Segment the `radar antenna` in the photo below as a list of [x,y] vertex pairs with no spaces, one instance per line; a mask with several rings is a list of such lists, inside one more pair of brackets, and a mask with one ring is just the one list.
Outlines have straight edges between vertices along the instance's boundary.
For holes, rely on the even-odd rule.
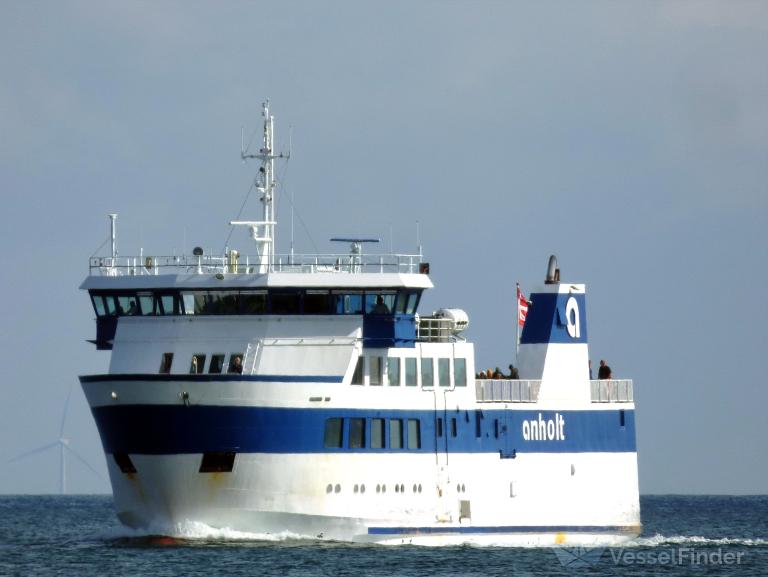
[[290,152],[274,154],[274,119],[269,110],[269,99],[262,104],[263,128],[262,146],[256,154],[249,153],[244,147],[241,137],[241,157],[243,161],[254,159],[260,160],[261,165],[254,183],[256,189],[259,193],[263,207],[262,220],[258,221],[231,221],[230,224],[236,226],[246,226],[250,228],[251,236],[256,242],[258,259],[257,267],[259,274],[266,274],[271,270],[275,260],[275,230],[276,226],[275,199],[276,180],[275,175],[275,159],[290,159]]

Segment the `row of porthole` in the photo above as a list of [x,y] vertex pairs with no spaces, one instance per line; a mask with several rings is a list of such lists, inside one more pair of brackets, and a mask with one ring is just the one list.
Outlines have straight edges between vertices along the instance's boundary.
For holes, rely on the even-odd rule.
[[[340,484],[332,485],[334,484],[328,484],[326,488],[326,494],[335,493],[340,493],[341,489]],[[356,494],[364,494],[366,490],[365,484],[355,484],[352,491]],[[386,493],[387,489],[386,484],[376,484],[376,493]],[[405,493],[405,484],[395,484],[395,493]],[[414,484],[412,488],[413,493],[422,493],[423,488],[421,484]]]
[[457,492],[460,493],[464,493],[466,492],[466,488],[464,484],[457,484]]

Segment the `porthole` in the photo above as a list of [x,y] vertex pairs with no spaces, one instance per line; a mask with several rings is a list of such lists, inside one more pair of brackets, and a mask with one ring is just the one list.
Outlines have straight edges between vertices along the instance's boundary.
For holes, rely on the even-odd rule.
[[363,483],[360,487],[360,493],[363,494],[365,493],[365,486]]
[[376,493],[380,493],[381,491],[381,487],[378,483],[376,486]]
[[415,483],[413,486],[413,493],[416,493],[417,491],[417,486]]
[[405,492],[405,488],[404,484],[401,484],[400,487],[400,492],[403,493]]
[[382,493],[386,493],[386,486],[384,483],[382,486]]
[[400,491],[400,486],[396,484],[395,487],[396,494],[397,493],[401,492]]
[[328,484],[326,488],[326,493],[331,493],[333,490],[333,486],[332,484]]
[[418,486],[418,493],[422,493],[422,486],[420,483]]
[[356,484],[355,483],[353,490],[353,491],[356,495],[359,491],[359,486]]
[[334,490],[335,493],[340,493],[341,489],[341,488],[340,484],[336,484]]

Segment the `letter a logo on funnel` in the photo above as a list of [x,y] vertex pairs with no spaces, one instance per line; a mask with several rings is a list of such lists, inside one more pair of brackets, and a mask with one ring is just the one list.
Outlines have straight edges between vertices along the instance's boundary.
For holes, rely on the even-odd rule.
[[578,304],[575,298],[572,295],[568,300],[566,306],[566,316],[567,330],[570,337],[576,339],[580,338],[580,317]]

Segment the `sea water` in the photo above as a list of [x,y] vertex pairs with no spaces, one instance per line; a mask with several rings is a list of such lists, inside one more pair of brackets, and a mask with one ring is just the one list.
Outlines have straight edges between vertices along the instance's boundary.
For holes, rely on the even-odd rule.
[[146,576],[275,575],[282,577],[301,576],[440,576],[585,575],[744,576],[768,575],[768,496],[645,496],[640,499],[644,528],[641,537],[622,547],[585,549],[579,548],[428,547],[359,545],[308,540],[296,535],[257,535],[191,523],[177,528],[183,539],[166,539],[127,529],[118,524],[110,496],[0,496],[0,575]]

